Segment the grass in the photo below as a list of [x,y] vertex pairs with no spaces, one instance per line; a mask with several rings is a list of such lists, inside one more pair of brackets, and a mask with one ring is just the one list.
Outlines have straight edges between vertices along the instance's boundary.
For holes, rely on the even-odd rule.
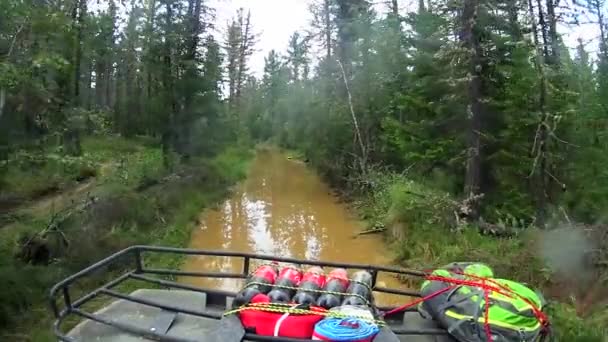
[[[187,245],[195,220],[204,208],[214,204],[225,196],[230,186],[245,176],[251,154],[247,148],[230,147],[211,159],[197,159],[186,165],[175,165],[171,171],[164,169],[162,155],[158,147],[138,140],[133,141],[112,137],[94,137],[83,142],[84,158],[94,161],[99,173],[93,192],[98,199],[84,211],[77,211],[59,225],[59,229],[68,237],[70,244],[68,248],[53,243],[51,236],[42,240],[54,254],[50,264],[32,265],[15,258],[20,240],[25,236],[31,236],[48,225],[51,214],[24,217],[0,231],[0,285],[4,290],[0,292],[0,340],[23,341],[54,341],[50,328],[52,320],[46,301],[46,293],[53,283],[114,252],[133,244],[151,244],[181,247]],[[148,259],[157,267],[178,268],[181,261],[180,257],[163,256]],[[82,285],[90,289],[120,270],[116,270]]]
[[[456,227],[454,213],[454,201],[446,194],[429,186],[413,181],[402,175],[392,174],[384,172],[371,172],[366,181],[367,188],[355,198],[354,204],[363,218],[371,228],[386,227],[387,233],[387,243],[391,244],[397,257],[397,262],[406,267],[416,269],[428,269],[442,266],[452,262],[472,261],[485,263],[492,266],[497,276],[525,283],[535,288],[545,289],[556,284],[552,273],[544,264],[538,252],[538,243],[542,233],[533,229],[520,230],[518,235],[508,238],[499,238],[483,234],[473,226]],[[578,316],[573,304],[569,298],[550,298],[551,305],[549,311],[557,341],[604,341],[607,335],[608,315],[602,308],[584,318]],[[406,279],[410,286],[417,287],[419,283]]]
[[[29,200],[51,193],[60,191],[79,181],[94,177],[101,172],[105,174],[117,174],[100,166],[106,165],[117,167],[126,163],[137,163],[142,164],[149,160],[140,160],[153,152],[160,153],[160,149],[150,146],[144,139],[136,140],[129,140],[116,136],[95,136],[84,138],[82,142],[83,155],[75,157],[62,154],[61,147],[51,146],[39,151],[16,151],[8,161],[1,165],[0,172],[1,195]],[[142,169],[147,171],[147,164],[139,170],[129,167],[130,170],[142,173]],[[157,159],[158,155],[151,158]],[[125,177],[130,175],[119,175]]]
[[2,185],[1,189],[4,196],[17,198],[26,200],[50,194],[77,182],[94,176],[96,172],[93,163],[81,157],[74,157],[60,156],[57,154],[31,154],[23,152],[17,155],[14,160],[4,165],[1,172],[0,181]]

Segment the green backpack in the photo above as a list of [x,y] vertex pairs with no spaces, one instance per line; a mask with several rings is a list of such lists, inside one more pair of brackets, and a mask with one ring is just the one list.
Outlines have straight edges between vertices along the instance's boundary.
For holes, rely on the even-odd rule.
[[[477,263],[454,263],[436,270],[431,274],[441,279],[426,280],[422,285],[421,292],[423,297],[432,297],[420,304],[419,310],[423,316],[436,320],[457,340],[463,342],[488,342],[488,332],[491,337],[491,341],[510,342],[520,341],[527,342],[540,341],[547,329],[538,316],[543,314],[538,312],[544,308],[545,302],[542,296],[522,284],[508,280],[493,278],[493,272],[489,266]],[[486,284],[496,290],[488,290],[489,306],[486,310],[486,290],[474,284],[482,283],[482,278],[487,279]],[[443,281],[442,278],[454,279],[452,281]],[[432,296],[442,291],[440,295]]]

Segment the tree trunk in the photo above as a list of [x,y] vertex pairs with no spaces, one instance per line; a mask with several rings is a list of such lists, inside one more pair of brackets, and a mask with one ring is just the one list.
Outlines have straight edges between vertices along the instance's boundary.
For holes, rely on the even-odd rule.
[[520,0],[508,0],[506,4],[507,4],[507,9],[510,35],[514,38],[514,40],[518,41],[522,39],[522,35],[519,24],[519,17],[518,15]]
[[[476,25],[477,13],[479,4],[478,0],[465,0],[462,15],[462,29],[460,33],[460,41],[470,54],[469,71],[470,80],[468,86],[469,107],[468,109],[469,121],[467,149],[467,160],[465,180],[465,195],[469,198],[473,198],[480,194],[481,187],[482,157],[480,132],[482,128],[483,110],[481,101],[482,95],[482,84],[481,73],[482,69],[481,60],[481,49],[479,39],[476,35],[474,29]],[[472,201],[470,217],[476,220],[479,216],[479,208],[478,201]]]
[[418,14],[421,14],[427,10],[425,4],[424,0],[419,0],[418,5]]
[[555,9],[556,3],[560,0],[546,0],[547,14],[548,28],[548,32],[549,40],[551,48],[551,53],[546,60],[547,63],[558,66],[559,62],[559,56],[560,52],[559,50],[557,28],[556,30],[557,23],[557,19],[555,13]]
[[607,38],[605,32],[604,16],[603,16],[601,7],[597,7],[598,15],[598,21],[600,33],[600,47],[601,57],[605,60],[606,60],[608,56],[608,52],[606,46],[606,40]]
[[242,90],[243,83],[245,78],[246,60],[251,44],[250,40],[251,32],[251,12],[249,11],[242,30],[243,33],[239,55],[239,60],[236,84],[236,91],[235,95],[236,99],[236,104],[237,108],[240,108],[240,102]]
[[[546,77],[544,71],[544,59],[547,55],[546,42],[546,35],[543,34],[543,43],[542,53],[539,48],[540,44],[539,39],[538,29],[536,24],[532,0],[528,0],[528,4],[532,25],[533,38],[536,50],[536,58],[535,67],[539,76],[539,109],[541,117],[534,139],[534,145],[532,149],[532,154],[534,157],[533,167],[530,176],[536,175],[536,187],[535,191],[537,199],[537,203],[536,224],[541,228],[545,226],[547,200],[546,161],[546,151],[547,131],[546,122],[547,118],[546,103],[547,92]],[[539,7],[539,22],[544,33],[544,20],[540,0],[536,0]]]
[[[163,149],[166,155],[170,150],[170,147],[175,146],[175,136],[174,132],[175,128],[174,116],[176,111],[176,107],[173,80],[173,58],[172,54],[173,48],[171,42],[173,41],[166,36],[165,40],[163,61],[164,63],[163,79],[165,94],[169,103],[169,108],[167,108],[167,118],[162,139]],[[170,1],[165,0],[166,19],[165,23],[167,31],[165,34],[167,35],[171,34],[171,29],[173,26],[173,10]]]
[[543,7],[541,1],[542,0],[535,0],[537,1],[538,11],[538,15],[540,28],[543,42],[542,47],[544,56],[548,56],[549,55],[548,46],[547,41],[548,43],[547,26],[545,20],[545,15],[543,11]]
[[[399,11],[399,5],[398,0],[392,0],[390,7],[391,12],[390,15],[392,17],[391,24],[392,28],[394,32],[399,33],[401,32],[401,21]],[[399,46],[400,48],[401,44],[400,38],[397,42],[398,48]]]
[[[146,105],[144,107],[146,111],[146,115],[151,115],[150,111],[151,107],[153,87],[153,63],[155,56],[152,55],[151,50],[152,49],[156,6],[156,0],[148,0],[147,4],[146,33],[147,40],[146,41],[147,47],[145,63],[145,71],[146,77],[145,81],[146,85],[146,95],[144,100]],[[152,128],[148,125],[148,129]],[[156,130],[156,126],[154,129]]]
[[105,95],[104,96],[104,106],[109,108],[113,107],[115,100],[115,96],[112,95],[114,87],[113,82],[115,81],[115,77],[113,63],[113,57],[108,57],[109,62],[106,66],[106,70],[104,74]]
[[325,0],[324,3],[324,15],[325,29],[326,51],[326,55],[327,61],[331,60],[332,50],[331,28],[330,3],[331,0]]
[[188,59],[193,61],[196,59],[196,55],[199,42],[199,36],[201,32],[200,17],[201,16],[202,4],[201,0],[190,0],[189,3],[193,8],[191,9],[190,26],[191,31],[190,36],[190,45],[188,51]]
[[350,77],[351,73],[351,68],[353,48],[355,36],[353,29],[353,25],[355,18],[355,11],[354,7],[356,6],[355,2],[350,0],[340,0],[338,3],[338,13],[337,17],[338,35],[338,58],[343,65],[347,77]]
[[104,77],[105,72],[106,68],[101,60],[97,60],[95,70],[95,95],[96,99],[95,101],[98,108],[101,108],[105,106],[105,102],[104,100],[106,93],[106,87]]
[[6,89],[4,88],[0,88],[0,120],[2,117],[3,113],[6,102]]
[[74,70],[73,77],[73,101],[79,104],[80,90],[81,64],[82,54],[82,42],[83,38],[84,22],[86,14],[87,8],[86,0],[77,0],[78,2],[74,9],[72,16],[74,23],[76,31],[75,40],[75,48],[73,66]]

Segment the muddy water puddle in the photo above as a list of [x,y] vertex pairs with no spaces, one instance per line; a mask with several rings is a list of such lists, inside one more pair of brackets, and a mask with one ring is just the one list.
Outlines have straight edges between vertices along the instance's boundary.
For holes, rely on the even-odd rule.
[[[360,224],[316,174],[303,163],[286,159],[285,155],[275,150],[263,150],[258,152],[246,181],[233,192],[232,196],[217,208],[201,213],[200,225],[192,234],[190,248],[255,253],[312,260],[380,265],[389,265],[391,260],[381,236],[373,235],[354,237],[362,228]],[[216,271],[240,273],[243,266],[238,258],[210,257],[188,257],[184,267],[184,271]],[[210,288],[237,291],[244,285],[242,280],[230,279],[202,279],[183,277],[180,282]],[[398,296],[376,293],[376,301],[382,305],[403,303],[406,299]],[[396,278],[389,274],[378,277],[379,285],[391,288],[403,288]]]

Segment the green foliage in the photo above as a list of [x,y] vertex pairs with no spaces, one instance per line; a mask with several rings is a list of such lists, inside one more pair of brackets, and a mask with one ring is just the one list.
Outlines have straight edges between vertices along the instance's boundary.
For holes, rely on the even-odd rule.
[[[52,236],[39,239],[54,256],[49,265],[28,265],[14,257],[20,249],[19,241],[25,236],[31,236],[49,225],[51,213],[37,213],[35,217],[23,217],[20,221],[0,230],[0,269],[3,273],[0,285],[10,290],[3,292],[0,297],[4,304],[0,310],[1,339],[12,337],[14,332],[27,331],[30,337],[42,341],[53,340],[47,329],[51,324],[46,302],[46,292],[51,285],[68,274],[73,273],[114,252],[134,244],[158,244],[172,246],[184,246],[188,241],[193,224],[203,208],[213,204],[225,195],[229,187],[244,176],[252,153],[245,147],[229,147],[212,159],[197,158],[186,164],[177,162],[171,175],[164,167],[161,149],[143,139],[131,140],[115,137],[97,137],[85,139],[83,156],[96,161],[102,175],[91,191],[97,199],[82,208],[84,197],[78,198],[76,202],[66,204],[65,212],[57,221],[58,229],[68,238],[69,246],[52,244]],[[180,260],[177,256],[161,259],[148,260],[162,267],[178,267]],[[108,276],[113,276],[121,270],[115,267]],[[97,285],[105,279],[94,279]],[[120,162],[125,157],[129,162]]]
[[401,222],[417,226],[431,225],[440,228],[448,228],[451,217],[452,219],[454,205],[452,200],[447,195],[428,190],[413,181],[394,182],[389,189],[391,204],[388,211],[388,215],[387,219],[392,222]]
[[[530,227],[545,208],[557,208],[574,220],[589,223],[604,219],[608,204],[607,144],[608,68],[605,37],[600,37],[598,57],[590,56],[581,41],[573,59],[560,36],[551,30],[551,19],[579,15],[574,9],[560,8],[557,16],[548,16],[550,0],[531,15],[522,1],[420,1],[417,11],[402,16],[398,0],[386,15],[384,6],[367,0],[326,0],[312,5],[313,23],[309,33],[293,33],[285,57],[273,51],[267,56],[262,80],[250,75],[248,64],[257,37],[249,16],[241,9],[230,23],[225,44],[216,41],[210,29],[213,25],[213,11],[202,0],[110,1],[103,8],[88,9],[86,0],[73,1],[74,13],[50,1],[2,0],[0,8],[0,58],[0,198],[31,199],[95,176],[93,193],[102,199],[86,214],[73,215],[66,224],[77,240],[95,236],[67,252],[76,257],[91,251],[90,255],[64,267],[72,270],[109,251],[160,233],[153,240],[178,243],[188,237],[180,230],[209,198],[200,188],[218,193],[243,176],[249,154],[244,148],[225,146],[268,140],[301,152],[331,183],[351,194],[365,195],[359,206],[372,225],[385,225],[398,235],[408,235],[401,250],[403,260],[419,266],[477,257],[525,280],[536,280],[536,264],[519,271],[514,265],[536,262],[519,238],[498,240],[467,229],[449,234],[455,223],[456,199],[469,196],[464,192],[473,137],[480,137],[479,185],[481,218],[499,226]],[[26,234],[44,225],[43,219],[24,216]],[[324,53],[312,71],[310,53],[315,45],[323,46]],[[590,2],[582,5],[601,21],[602,3]],[[473,127],[472,103],[481,103],[478,132]],[[583,335],[582,325],[573,321],[563,336]],[[473,22],[463,19],[465,5],[475,5]],[[472,93],[473,74],[480,83],[479,94]],[[168,228],[151,231],[171,218],[176,221]],[[473,49],[464,36],[469,31]],[[23,310],[22,302],[9,305]],[[42,276],[32,283],[46,282]]]
[[31,309],[32,303],[43,303],[46,301],[48,288],[54,281],[65,274],[56,267],[35,266],[20,264],[8,264],[4,260],[0,267],[0,271],[3,275],[0,278],[0,285],[3,289],[0,294],[0,299],[3,304],[0,308],[0,329],[5,329],[15,322],[15,313],[25,312]]
[[60,154],[60,151],[54,152],[30,152],[22,150],[14,153],[11,159],[3,162],[2,169],[0,176],[0,184],[3,184],[1,193],[10,196],[26,199],[35,198],[55,191],[77,181],[81,181],[87,179],[96,175],[96,167],[94,162],[82,157],[71,157]]
[[166,172],[162,151],[159,149],[143,149],[136,152],[124,155],[117,161],[105,167],[104,172],[108,176],[102,176],[101,181],[117,182],[127,186],[132,186],[136,187],[154,180],[160,179]]
[[364,211],[364,217],[369,218],[388,226],[403,224],[414,226],[433,226],[447,230],[453,226],[453,211],[456,204],[447,193],[443,193],[409,179],[403,175],[379,171],[375,171],[368,174],[363,183],[367,185],[364,189],[365,193],[363,200],[359,205]]
[[565,304],[556,303],[552,303],[549,308],[549,314],[552,324],[553,333],[557,341],[588,342],[604,342],[608,332],[605,323],[608,318],[605,311],[594,314],[590,317],[584,319],[578,316],[578,315],[573,307]]
[[369,177],[370,187],[357,204],[364,218],[373,224],[383,224],[397,241],[395,245],[398,260],[409,267],[416,269],[424,269],[456,261],[471,260],[488,263],[505,277],[540,286],[546,283],[545,273],[535,251],[536,232],[532,230],[517,238],[498,239],[492,236],[483,235],[473,225],[455,232],[455,214],[458,204],[449,195],[408,179],[404,176],[383,172],[374,172]]
[[213,174],[217,175],[219,179],[223,179],[227,183],[233,183],[244,178],[246,174],[248,163],[252,156],[251,152],[249,149],[242,147],[229,147],[211,160],[210,165]]

